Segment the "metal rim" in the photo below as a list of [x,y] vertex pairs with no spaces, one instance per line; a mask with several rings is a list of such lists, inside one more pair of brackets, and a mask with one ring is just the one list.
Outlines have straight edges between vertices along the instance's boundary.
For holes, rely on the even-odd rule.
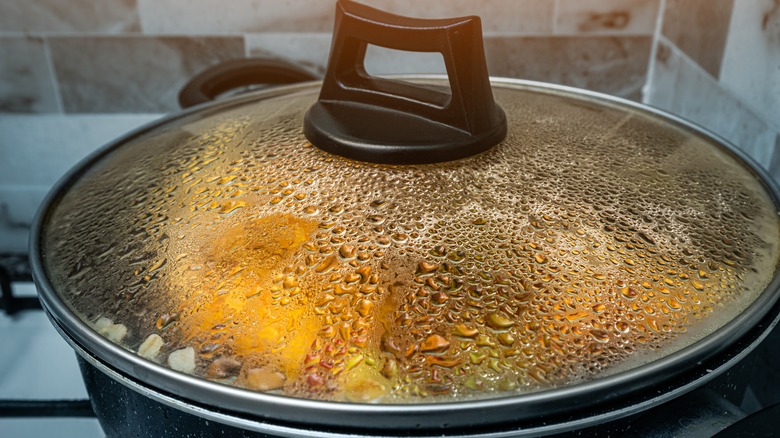
[[[486,431],[474,431],[467,428],[455,431],[448,431],[448,436],[459,438],[500,438],[545,436],[599,425],[645,411],[698,388],[717,378],[741,361],[760,344],[780,321],[780,303],[776,303],[771,313],[746,335],[738,340],[738,344],[734,349],[720,354],[691,372],[691,376],[685,376],[656,392],[631,403],[621,403],[611,408],[593,410],[559,421],[547,421],[538,419],[532,423],[499,425]],[[422,438],[442,436],[437,429],[415,433],[408,431],[379,431],[375,434],[366,427],[360,427],[359,431],[312,430],[304,425],[278,424],[207,408],[158,391],[108,366],[75,342],[57,323],[53,321],[55,328],[85,361],[115,381],[153,401],[178,410],[226,425],[280,437],[349,438],[369,435],[377,438],[418,437]]]
[[[84,171],[97,161],[128,141],[175,120],[199,113],[203,116],[254,101],[286,96],[312,89],[317,83],[310,83],[277,88],[219,102],[202,105],[148,124],[104,146],[71,169],[50,191],[36,215],[30,239],[30,252],[32,272],[43,304],[52,319],[73,339],[101,361],[154,388],[192,400],[209,400],[209,405],[256,416],[312,425],[341,426],[346,424],[367,425],[377,429],[416,429],[488,425],[524,418],[535,418],[543,414],[569,412],[579,405],[589,406],[610,401],[662,383],[685,370],[689,370],[731,345],[759,322],[777,302],[780,288],[780,273],[776,273],[771,282],[756,300],[737,316],[717,330],[689,346],[647,364],[595,380],[554,389],[499,398],[456,402],[400,405],[377,405],[325,402],[265,394],[228,386],[179,373],[144,359],[102,337],[75,316],[60,298],[46,276],[43,262],[42,231],[51,212],[62,196]],[[647,106],[608,95],[569,87],[512,79],[494,79],[492,84],[517,89],[531,90],[589,100],[655,115],[681,128],[716,141],[724,150],[746,165],[763,184],[776,206],[780,205],[778,189],[765,172],[751,159],[729,142],[684,119]],[[442,76],[408,76],[407,79],[438,80]]]

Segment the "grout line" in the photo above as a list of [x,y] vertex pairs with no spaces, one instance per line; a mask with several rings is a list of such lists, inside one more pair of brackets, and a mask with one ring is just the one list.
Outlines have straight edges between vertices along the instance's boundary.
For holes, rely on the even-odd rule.
[[[0,38],[21,38],[32,37],[62,39],[88,38],[93,39],[123,39],[172,38],[243,38],[270,35],[294,38],[302,36],[312,36],[329,37],[333,35],[328,32],[293,32],[264,31],[260,32],[212,33],[129,33],[111,34],[92,32],[52,32],[0,33]],[[582,38],[597,37],[646,37],[655,35],[653,31],[619,31],[599,30],[590,32],[559,32],[523,31],[490,31],[482,33],[484,37],[576,37]]]
[[653,38],[651,46],[650,57],[648,62],[648,66],[646,79],[641,91],[642,95],[641,101],[645,104],[649,104],[648,97],[653,86],[653,82],[656,66],[656,58],[658,47],[660,41],[664,14],[666,7],[666,0],[660,0],[656,19],[655,28],[652,36]]
[[0,38],[10,38],[15,37],[19,38],[28,37],[58,37],[91,37],[89,38],[108,36],[129,36],[133,37],[144,36],[138,32],[108,33],[104,31],[26,31],[22,32],[10,31],[0,31]]
[[[179,38],[199,38],[203,37],[212,38],[217,38],[221,37],[230,38],[234,38],[241,37],[251,32],[209,33],[143,33],[137,32],[115,33],[93,32],[11,32],[4,33],[0,31],[0,38],[25,38],[29,37],[50,38],[59,38],[63,39],[72,38],[88,38],[92,39],[99,38],[114,38],[118,39],[129,38],[141,39],[146,38],[174,37]],[[301,34],[310,32],[286,32],[288,33],[277,32],[277,33],[290,35]]]
[[135,9],[136,15],[138,19],[138,30],[141,35],[147,35],[147,31],[144,24],[145,21],[143,17],[141,12],[143,0],[137,0],[133,3],[135,3]]
[[725,56],[729,47],[729,42],[733,40],[729,37],[732,36],[736,29],[733,27],[736,26],[734,16],[735,16],[736,2],[735,0],[732,4],[732,8],[730,12],[729,19],[729,23],[726,30],[726,38],[724,42],[722,52],[720,55],[720,61],[716,79],[720,82],[722,76]]
[[561,0],[554,0],[553,4],[552,23],[551,30],[553,35],[557,35],[557,21],[560,8],[559,5],[559,1]]
[[85,37],[89,38],[122,39],[146,39],[169,38],[240,38],[245,35],[242,33],[210,33],[206,34],[186,33],[151,33],[147,34],[135,33],[111,34],[84,34],[76,33],[74,34],[60,34],[55,36],[62,38],[76,38]]
[[600,31],[598,32],[571,32],[551,34],[552,33],[532,33],[498,32],[487,32],[483,34],[484,39],[497,38],[578,38],[582,39],[595,38],[653,38],[653,32],[616,32]]
[[64,107],[59,80],[56,71],[54,64],[48,37],[42,37],[46,62],[49,72],[49,77],[52,83],[54,95],[58,113],[64,114]]
[[654,32],[633,31],[629,32],[617,31],[594,31],[592,32],[566,32],[550,34],[552,33],[540,33],[500,32],[487,32],[482,35],[486,38],[493,37],[503,37],[507,38],[518,37],[531,37],[554,38],[560,37],[581,38],[606,37],[614,38],[629,37],[652,37]]

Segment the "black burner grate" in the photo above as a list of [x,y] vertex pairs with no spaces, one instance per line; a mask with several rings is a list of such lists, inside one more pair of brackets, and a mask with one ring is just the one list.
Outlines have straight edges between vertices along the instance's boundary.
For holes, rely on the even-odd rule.
[[[0,309],[9,316],[24,310],[43,310],[37,297],[21,297],[13,295],[12,282],[32,282],[32,276],[28,256],[24,254],[0,254]],[[45,417],[95,417],[89,400],[30,400],[0,399],[0,418]]]
[[40,310],[41,306],[37,297],[19,297],[14,295],[11,285],[12,282],[32,282],[31,270],[27,254],[0,254],[0,308],[8,315],[12,315],[23,310]]

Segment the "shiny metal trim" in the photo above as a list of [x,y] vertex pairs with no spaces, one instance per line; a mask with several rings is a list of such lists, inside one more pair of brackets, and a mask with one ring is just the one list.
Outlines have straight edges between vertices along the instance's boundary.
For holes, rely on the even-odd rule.
[[[701,387],[723,374],[750,354],[780,322],[780,302],[773,315],[764,321],[764,326],[753,329],[746,339],[739,340],[742,344],[735,355],[721,355],[714,360],[701,364],[695,377],[686,379],[684,384],[671,386],[655,393],[648,398],[623,405],[616,409],[608,409],[584,414],[565,421],[529,425],[525,428],[501,425],[484,432],[475,432],[464,429],[447,431],[447,436],[455,438],[513,438],[547,436],[595,426],[630,416],[660,405]],[[148,398],[152,402],[156,402],[177,410],[209,420],[241,429],[288,438],[302,437],[323,438],[350,438],[370,436],[376,438],[396,438],[400,436],[408,436],[409,431],[400,430],[398,435],[383,431],[377,433],[358,426],[356,432],[340,432],[312,429],[310,425],[282,425],[250,418],[245,415],[228,413],[193,404],[189,401],[164,394],[110,367],[77,344],[57,323],[52,320],[56,330],[83,359],[110,378],[122,385]],[[439,430],[429,430],[413,435],[417,437],[442,437]]]

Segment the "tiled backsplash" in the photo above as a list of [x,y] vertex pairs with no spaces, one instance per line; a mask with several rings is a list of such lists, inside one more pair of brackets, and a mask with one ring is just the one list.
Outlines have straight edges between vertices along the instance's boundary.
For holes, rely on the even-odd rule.
[[[275,57],[291,60],[320,75],[327,61],[335,0],[0,0],[0,230],[10,224],[26,227],[45,192],[76,161],[111,138],[157,116],[177,110],[176,95],[187,79],[205,68],[228,59],[247,57]],[[408,16],[441,17],[474,14],[482,17],[490,74],[565,84],[642,101],[693,120],[737,144],[776,175],[780,175],[780,112],[780,0],[363,0],[368,4]],[[443,73],[443,63],[434,57],[370,49],[366,62],[368,70],[374,73]],[[7,245],[0,233],[0,251]]]
[[[272,55],[298,62],[321,73],[327,63],[334,8],[334,0],[232,0],[227,3],[221,0],[83,0],[67,2],[74,9],[89,11],[86,17],[63,9],[60,0],[39,0],[32,2],[1,0],[9,13],[0,18],[0,51],[10,54],[0,62],[0,75],[4,81],[0,102],[0,110],[8,112],[117,113],[177,110],[175,96],[187,79],[206,67],[231,58]],[[564,83],[636,99],[645,80],[659,0],[584,1],[580,0],[367,0],[368,4],[411,16],[436,17],[475,14],[482,16],[490,74]],[[440,73],[401,55],[366,60],[377,74],[407,72]]]
[[711,130],[738,145],[759,163],[771,172],[776,180],[780,180],[780,167],[771,163],[778,161],[776,150],[780,148],[780,41],[780,0],[665,0],[662,29],[657,39],[644,102],[687,118]]

